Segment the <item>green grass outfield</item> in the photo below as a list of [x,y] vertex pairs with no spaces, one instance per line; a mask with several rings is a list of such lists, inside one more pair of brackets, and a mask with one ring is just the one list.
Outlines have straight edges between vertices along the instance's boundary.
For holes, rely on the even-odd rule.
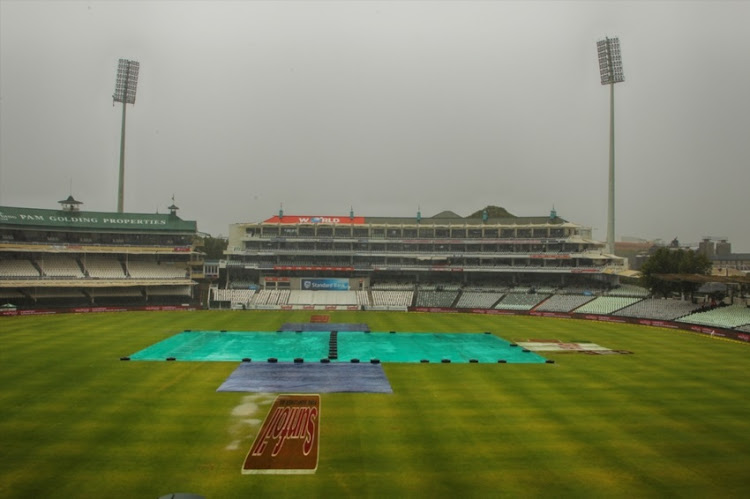
[[329,497],[574,497],[749,497],[750,493],[750,345],[693,334],[642,326],[530,317],[368,312],[330,312],[331,322],[367,322],[374,331],[477,332],[490,331],[510,341],[533,338],[592,341],[608,348],[634,351],[634,355],[543,354],[556,364],[384,364],[394,394],[321,394],[321,457],[316,475],[241,475],[240,467],[274,395],[215,392],[236,367],[236,362],[123,362],[118,360],[185,329],[274,330],[285,322],[306,322],[312,312],[223,311],[219,312],[145,312],[0,318],[0,498],[62,497],[154,498],[173,492],[193,492],[209,498],[319,496]]

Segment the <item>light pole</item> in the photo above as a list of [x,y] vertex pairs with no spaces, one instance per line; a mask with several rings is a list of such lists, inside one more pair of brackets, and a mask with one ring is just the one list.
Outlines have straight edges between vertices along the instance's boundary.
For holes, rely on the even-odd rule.
[[124,207],[124,174],[125,140],[126,104],[134,104],[135,100],[139,69],[139,62],[123,59],[119,59],[115,92],[113,95],[113,102],[122,102],[122,108],[121,140],[119,170],[118,199],[118,213],[123,213]]
[[615,148],[614,119],[614,83],[624,82],[619,40],[618,38],[606,38],[597,42],[598,56],[601,79],[601,85],[610,85],[610,133],[609,156],[609,185],[607,231],[607,249],[610,254],[614,254],[615,248]]

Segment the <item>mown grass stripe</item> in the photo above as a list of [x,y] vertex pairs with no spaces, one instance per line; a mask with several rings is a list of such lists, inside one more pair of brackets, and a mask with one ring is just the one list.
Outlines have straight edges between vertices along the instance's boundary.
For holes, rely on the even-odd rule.
[[750,494],[746,463],[750,461],[750,391],[748,345],[650,327],[530,317],[493,317],[450,314],[331,312],[331,322],[366,322],[373,331],[456,332],[490,332],[508,340],[551,338],[567,341],[583,338],[609,348],[634,351],[634,355],[606,356],[554,353],[555,364],[383,364],[394,394],[323,394],[321,402],[321,457],[318,473],[307,477],[242,476],[238,470],[258,428],[250,420],[263,417],[267,406],[259,405],[255,416],[232,416],[247,395],[214,392],[236,367],[234,362],[120,362],[121,358],[184,330],[274,330],[286,322],[307,322],[310,312],[133,312],[131,313],[5,318],[0,321],[0,436],[0,497],[156,497],[173,491],[191,491],[209,497],[293,495],[386,497],[463,495],[468,497],[523,496],[612,497],[741,497]]

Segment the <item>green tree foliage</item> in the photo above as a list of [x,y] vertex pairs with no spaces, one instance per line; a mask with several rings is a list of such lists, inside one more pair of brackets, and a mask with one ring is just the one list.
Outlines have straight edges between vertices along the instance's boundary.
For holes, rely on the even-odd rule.
[[706,256],[691,250],[664,248],[658,248],[644,263],[641,269],[643,286],[650,290],[653,295],[667,297],[674,293],[681,293],[685,295],[692,295],[701,284],[684,281],[678,282],[661,280],[657,274],[694,274],[707,275],[711,269],[711,263]]
[[490,205],[485,208],[477,211],[468,216],[467,218],[482,218],[485,209],[489,218],[516,218],[516,216],[510,213],[504,208],[496,206]]
[[224,252],[227,248],[228,240],[227,238],[219,237],[213,237],[209,236],[198,239],[195,244],[198,248],[206,254],[205,259],[208,260],[218,260],[224,258]]

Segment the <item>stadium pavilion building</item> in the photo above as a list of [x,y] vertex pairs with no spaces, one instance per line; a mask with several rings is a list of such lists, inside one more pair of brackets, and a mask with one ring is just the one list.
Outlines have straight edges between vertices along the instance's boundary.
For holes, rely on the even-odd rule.
[[177,207],[171,205],[169,214],[116,213],[80,211],[80,202],[71,197],[59,203],[63,206],[58,210],[10,207],[0,207],[0,302],[6,307],[31,308],[131,306],[135,307],[188,305],[197,301],[194,279],[203,277],[203,254],[195,250],[196,222],[182,220],[176,215]]
[[[526,287],[532,290],[537,287],[591,287],[606,288],[617,284],[618,273],[625,270],[625,259],[604,253],[605,244],[592,239],[590,229],[558,217],[554,209],[549,216],[490,218],[485,210],[479,218],[465,218],[447,210],[432,217],[403,217],[321,216],[289,216],[282,213],[259,223],[241,223],[230,225],[226,262],[228,290],[250,289],[247,304],[259,308],[298,304],[294,297],[302,292],[349,290],[361,295],[356,305],[373,306],[372,295],[366,295],[374,290],[440,290],[473,287],[481,288]],[[300,298],[299,304],[333,303],[321,293]],[[223,290],[214,290],[214,301],[237,301],[237,294],[222,297]]]

